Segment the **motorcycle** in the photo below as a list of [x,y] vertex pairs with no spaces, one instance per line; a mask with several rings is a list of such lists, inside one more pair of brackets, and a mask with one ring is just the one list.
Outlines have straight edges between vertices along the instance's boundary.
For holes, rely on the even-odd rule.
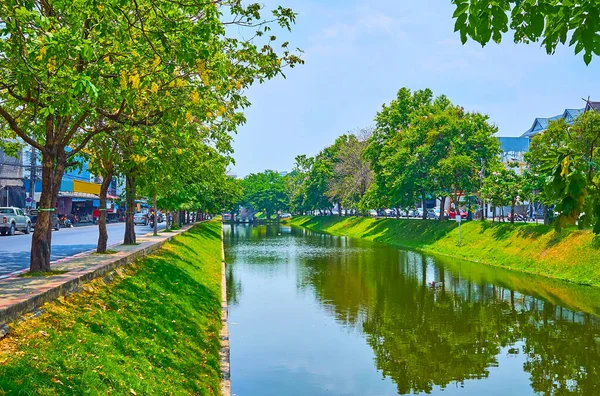
[[58,220],[59,220],[59,226],[65,228],[69,228],[73,227],[73,225],[70,219],[66,216],[60,216]]
[[151,227],[149,228],[154,228],[154,222],[155,216],[153,215],[151,215],[149,219],[148,224]]

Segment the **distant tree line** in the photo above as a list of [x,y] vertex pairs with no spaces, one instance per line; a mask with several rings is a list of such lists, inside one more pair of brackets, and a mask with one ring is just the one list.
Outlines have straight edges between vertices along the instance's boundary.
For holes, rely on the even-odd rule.
[[[444,96],[435,97],[430,89],[414,91],[402,87],[390,103],[384,104],[374,119],[375,127],[359,129],[343,135],[313,157],[299,155],[291,172],[284,176],[272,171],[249,175],[241,182],[244,192],[239,202],[265,212],[269,217],[278,212],[363,215],[374,209],[392,208],[397,216],[422,208],[420,216],[427,218],[426,200],[438,199],[443,209],[448,201],[451,210],[467,210],[470,219],[476,214],[483,219],[486,215],[485,206],[490,205],[495,213],[497,208],[514,223],[516,206],[525,202],[542,204],[545,223],[555,221],[557,229],[569,224],[584,226],[595,225],[595,232],[600,231],[600,186],[597,156],[600,134],[600,115],[595,112],[584,113],[570,126],[564,120],[552,122],[547,130],[533,138],[529,152],[525,156],[526,164],[501,163],[499,142],[495,135],[497,128],[489,122],[488,116],[475,112],[468,112]],[[441,210],[438,218],[443,221],[447,215]]]

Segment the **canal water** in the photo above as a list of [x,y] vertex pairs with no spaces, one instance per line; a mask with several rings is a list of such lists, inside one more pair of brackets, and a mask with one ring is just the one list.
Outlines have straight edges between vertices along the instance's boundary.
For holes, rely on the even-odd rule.
[[476,264],[401,250],[366,241],[315,233],[303,229],[277,226],[224,225],[230,326],[232,394],[238,395],[384,395],[411,394],[456,395],[600,395],[600,292],[594,288],[578,286]]

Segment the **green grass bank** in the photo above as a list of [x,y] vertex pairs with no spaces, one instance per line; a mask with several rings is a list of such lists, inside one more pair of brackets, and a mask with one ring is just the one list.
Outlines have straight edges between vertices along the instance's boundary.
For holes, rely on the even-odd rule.
[[445,221],[405,219],[378,219],[358,217],[314,217],[304,216],[291,219],[289,224],[336,235],[362,238],[398,247],[420,250],[429,253],[438,254],[545,276],[587,285],[600,286],[600,239],[594,236],[590,230],[566,229],[557,234],[552,227],[538,224],[511,223],[498,223],[475,221],[461,223],[462,242],[459,247],[458,227],[455,221]]
[[85,291],[44,305],[42,315],[11,326],[9,335],[0,341],[0,394],[57,395],[75,394],[162,395],[188,394],[215,395],[220,394],[219,333],[221,325],[221,222],[203,223],[176,237],[156,252],[119,271],[110,282],[100,278],[84,286]]

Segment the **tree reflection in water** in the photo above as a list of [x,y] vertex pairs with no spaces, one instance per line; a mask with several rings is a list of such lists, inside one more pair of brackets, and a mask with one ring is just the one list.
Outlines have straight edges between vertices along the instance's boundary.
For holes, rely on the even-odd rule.
[[[523,282],[524,275],[512,274],[517,279],[505,278],[506,286],[486,283],[480,273],[471,274],[467,263],[461,266],[462,272],[448,266],[449,259],[434,259],[415,252],[405,252],[380,247],[373,261],[373,249],[366,249],[355,255],[329,255],[325,266],[323,257],[306,259],[302,263],[311,270],[302,272],[308,275],[302,282],[304,286],[313,288],[317,296],[338,321],[363,331],[374,353],[377,368],[394,380],[400,394],[423,392],[430,393],[435,386],[444,387],[452,383],[462,384],[467,379],[487,378],[490,368],[498,365],[497,356],[504,347],[512,353],[525,353],[527,358],[523,368],[530,375],[531,389],[545,395],[600,395],[600,323],[595,316],[578,312],[514,290],[507,284]],[[333,238],[332,243],[338,247],[348,243],[344,238]],[[442,281],[440,287],[433,288],[427,283],[433,280]],[[488,277],[499,277],[496,269],[489,269]],[[546,281],[535,277],[536,282]]]
[[[600,289],[570,285],[547,279],[445,258],[435,258],[414,252],[407,252],[363,241],[312,233],[303,229],[270,227],[233,227],[225,231],[225,238],[241,240],[229,258],[234,263],[236,252],[244,255],[244,261],[263,276],[268,276],[285,263],[295,262],[296,283],[302,294],[314,293],[320,305],[342,325],[361,332],[374,352],[376,368],[395,383],[400,394],[429,392],[455,384],[460,386],[470,379],[488,378],[491,369],[498,366],[501,353],[522,354],[525,361],[522,368],[529,376],[531,390],[542,395],[600,395],[600,303]],[[235,304],[241,297],[243,279],[234,279],[234,271],[227,271],[228,296],[230,303]],[[271,245],[263,243],[265,238],[296,238],[294,247],[286,250],[285,241]],[[432,288],[427,282],[442,281],[439,287]]]

